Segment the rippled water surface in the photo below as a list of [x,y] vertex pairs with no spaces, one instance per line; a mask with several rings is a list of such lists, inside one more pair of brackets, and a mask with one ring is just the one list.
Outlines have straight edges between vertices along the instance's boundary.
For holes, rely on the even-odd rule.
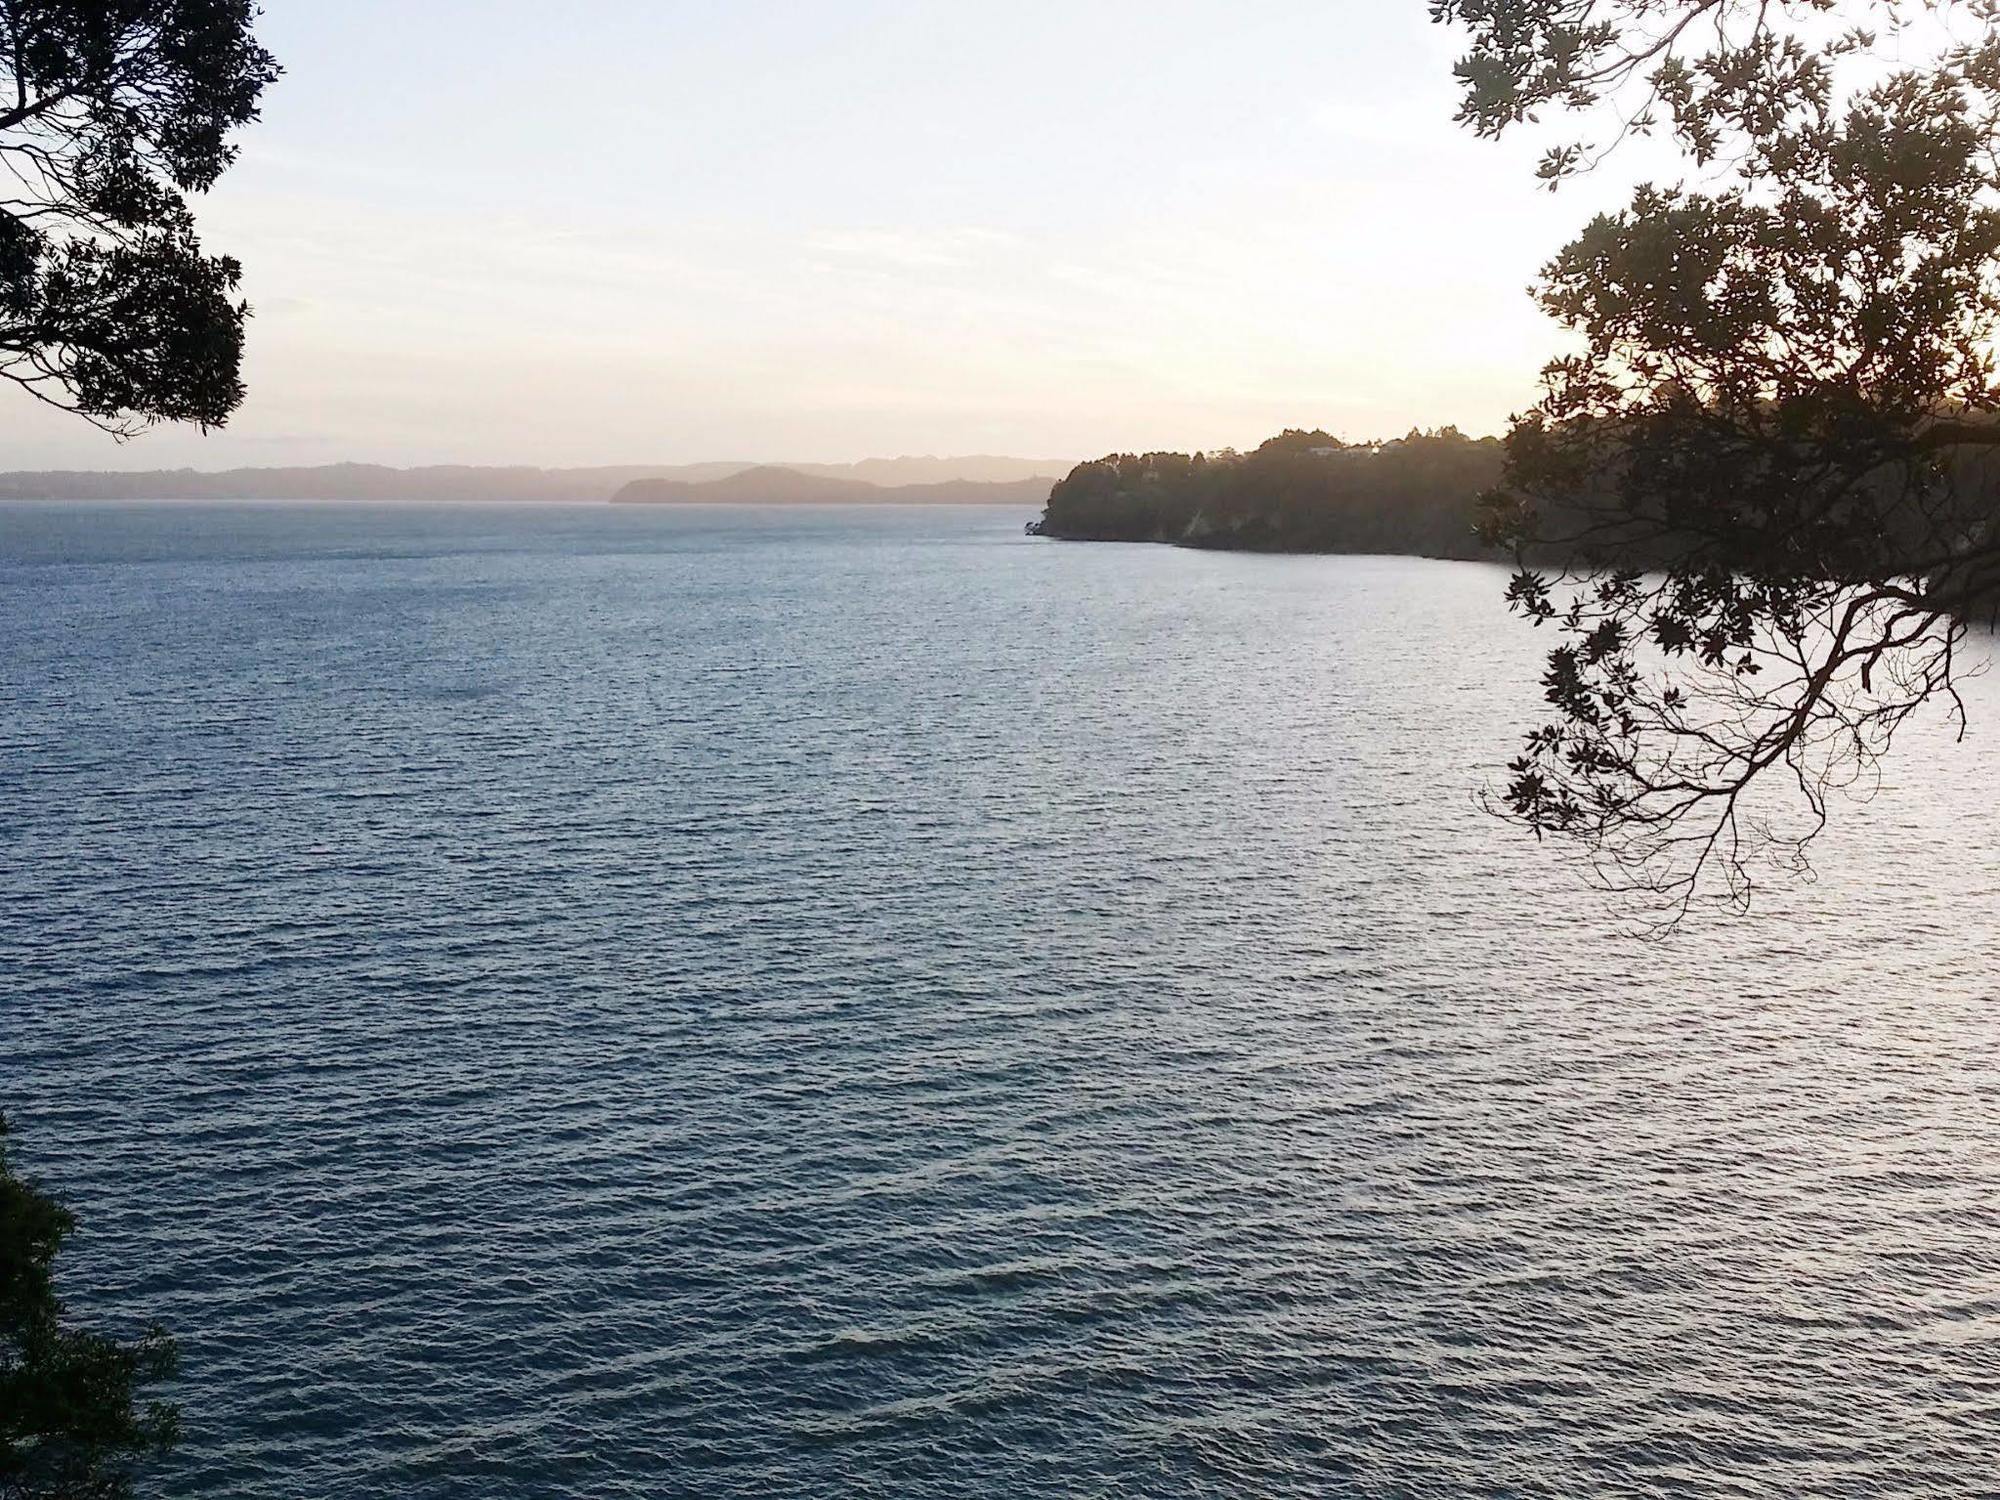
[[170,1496],[725,1497],[1991,1495],[2000,1489],[2000,691],[1975,683],[1968,744],[1927,728],[1820,853],[1821,883],[1655,947],[1625,939],[1544,853],[1476,812],[1471,795],[1534,707],[1537,639],[1503,617],[1493,570],[1399,559],[1277,559],[1028,541],[1016,512],[17,507],[0,509],[0,1087],[25,1165],[60,1186],[84,1217],[67,1269],[78,1305],[119,1325],[159,1316],[181,1336],[188,1437],[161,1486]]

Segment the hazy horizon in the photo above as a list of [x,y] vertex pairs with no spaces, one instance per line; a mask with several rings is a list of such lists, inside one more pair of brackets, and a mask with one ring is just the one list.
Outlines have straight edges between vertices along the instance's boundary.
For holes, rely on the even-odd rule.
[[[955,7],[951,13],[885,0],[769,15],[591,0],[555,31],[519,0],[397,9],[376,0],[335,8],[270,0],[259,32],[287,69],[220,185],[196,205],[206,246],[241,259],[251,322],[244,405],[223,432],[162,427],[124,446],[17,396],[0,470],[225,468],[339,463],[573,466],[718,461],[849,463],[884,454],[1066,454],[1249,447],[1285,426],[1320,426],[1353,440],[1442,425],[1493,433],[1526,404],[1556,337],[1524,294],[1536,268],[1616,183],[1551,196],[1531,191],[1534,142],[1481,143],[1453,124],[1455,36],[1429,23],[1422,8],[1299,3]],[[550,77],[592,81],[548,98]]]
[[293,463],[244,461],[224,464],[117,462],[122,455],[142,453],[143,440],[137,443],[112,444],[108,461],[88,464],[18,465],[0,468],[0,473],[103,473],[132,474],[185,471],[220,473],[240,469],[287,469],[357,467],[409,470],[428,468],[459,468],[509,470],[605,470],[738,468],[855,469],[894,465],[1000,464],[1024,466],[1049,465],[1035,470],[1059,476],[1070,468],[1102,454],[1057,458],[1019,454],[979,453],[875,453],[852,459],[833,460],[809,457],[768,457],[722,454],[690,459],[648,460],[616,457],[575,463],[548,464],[495,459],[455,459],[430,462],[390,463],[362,457],[334,458]]

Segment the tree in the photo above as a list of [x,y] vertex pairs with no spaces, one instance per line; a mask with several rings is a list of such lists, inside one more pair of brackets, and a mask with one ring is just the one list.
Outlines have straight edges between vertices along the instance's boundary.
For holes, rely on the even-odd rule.
[[[162,419],[220,426],[243,398],[239,371],[247,307],[237,296],[238,263],[202,251],[185,195],[209,188],[235,157],[230,132],[256,118],[258,100],[279,69],[252,36],[253,0],[0,0],[0,374],[32,395],[123,437]],[[0,1500],[112,1500],[130,1493],[137,1462],[171,1448],[179,1426],[173,1406],[135,1403],[137,1389],[172,1372],[175,1346],[159,1327],[128,1343],[68,1325],[53,1283],[53,1263],[75,1220],[58,1202],[11,1170],[0,1116]]]
[[1484,500],[1483,533],[1521,560],[1508,597],[1519,613],[1558,632],[1543,682],[1552,712],[1511,767],[1502,808],[1538,833],[1580,843],[1609,885],[1656,898],[1669,921],[1700,899],[1747,905],[1762,862],[1798,871],[1839,787],[1866,791],[1899,726],[1935,699],[1964,722],[1954,686],[1966,630],[2000,605],[2000,432],[1992,343],[2000,318],[2000,10],[1993,0],[1433,0],[1433,18],[1470,27],[1460,120],[1492,137],[1548,109],[1582,110],[1606,122],[1607,145],[1565,141],[1543,156],[1542,178],[1559,184],[1633,133],[1664,133],[1692,167],[1693,182],[1637,188],[1624,212],[1599,216],[1544,269],[1537,297],[1582,346],[1546,366],[1540,404],[1514,422],[1502,484]]
[[279,70],[250,30],[258,10],[251,0],[0,0],[0,265],[0,373],[45,402],[69,410],[122,437],[163,419],[220,426],[243,398],[239,373],[247,305],[238,297],[239,263],[203,252],[185,196],[209,188],[236,156],[230,133],[258,116],[258,99]]
[[7,1152],[8,1125],[0,1116],[0,1500],[115,1500],[132,1492],[133,1468],[144,1458],[166,1452],[177,1438],[178,1416],[172,1405],[136,1405],[136,1389],[173,1372],[176,1351],[169,1337],[156,1326],[135,1341],[123,1342],[69,1325],[53,1284],[54,1260],[76,1223],[68,1210],[33,1183],[14,1174]]
[[1500,472],[1499,446],[1492,438],[1476,441],[1451,428],[1434,433],[1415,432],[1393,442],[1349,445],[1318,430],[1289,429],[1246,454],[1116,454],[1080,465],[1053,487],[1035,534],[1070,539],[1179,542],[1186,545],[1297,551],[1403,552],[1435,556],[1477,557],[1469,498],[1490,485]]

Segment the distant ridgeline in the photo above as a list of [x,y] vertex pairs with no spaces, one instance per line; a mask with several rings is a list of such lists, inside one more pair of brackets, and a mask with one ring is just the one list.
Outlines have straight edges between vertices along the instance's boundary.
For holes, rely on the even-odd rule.
[[1350,445],[1319,431],[1288,430],[1249,453],[1116,455],[1079,465],[1055,485],[1033,533],[1061,539],[1169,542],[1220,549],[1317,552],[1397,553],[1468,559],[1490,556],[1473,533],[1478,496],[1500,480],[1504,451],[1498,438],[1472,439],[1451,427],[1378,444]]
[[1006,481],[952,479],[923,483],[883,484],[855,478],[809,473],[786,466],[758,466],[714,479],[642,478],[627,483],[611,497],[614,503],[665,505],[733,504],[780,505],[842,504],[963,505],[1031,505],[1042,501],[1051,481],[1047,475]]
[[212,473],[189,469],[142,471],[47,471],[0,473],[0,500],[317,500],[350,501],[600,503],[610,500],[700,503],[984,503],[1039,504],[1068,462],[971,455],[955,457],[908,456],[846,464],[793,464],[780,467],[728,461],[681,465],[634,465],[555,469],[529,467],[448,465],[405,468],[353,463],[287,468],[245,468]]

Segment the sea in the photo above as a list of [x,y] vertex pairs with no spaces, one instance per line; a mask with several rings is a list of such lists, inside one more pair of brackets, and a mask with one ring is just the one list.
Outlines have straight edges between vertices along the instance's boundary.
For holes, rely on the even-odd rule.
[[0,508],[0,1087],[16,1166],[61,1194],[81,1223],[58,1269],[74,1317],[117,1334],[160,1320],[179,1340],[183,1443],[138,1492],[169,1497],[840,1497],[1953,1497],[2000,1493],[2000,687],[1968,679],[1966,735],[1937,713],[1912,725],[1866,800],[1838,799],[1809,883],[1768,878],[1745,917],[1708,913],[1650,939],[1565,856],[1483,810],[1540,701],[1541,634],[1506,615],[1499,568],[1394,557],[1279,557],[1041,540],[1015,509],[11,504]]

